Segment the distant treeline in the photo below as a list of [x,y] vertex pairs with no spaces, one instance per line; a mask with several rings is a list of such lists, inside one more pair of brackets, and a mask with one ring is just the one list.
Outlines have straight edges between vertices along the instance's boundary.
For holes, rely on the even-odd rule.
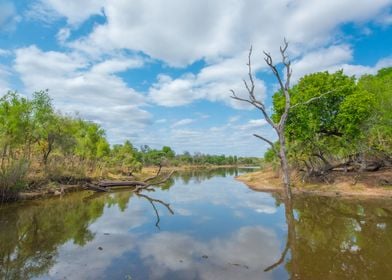
[[159,150],[151,148],[145,145],[138,150],[128,140],[124,144],[110,146],[106,137],[104,129],[98,124],[76,117],[64,115],[55,111],[48,91],[40,91],[35,93],[31,99],[22,96],[15,92],[9,92],[0,99],[0,191],[11,188],[26,187],[25,177],[39,177],[54,180],[61,180],[65,178],[93,176],[105,177],[109,173],[131,173],[139,170],[144,166],[161,164],[166,165],[230,165],[241,164],[254,165],[259,163],[259,159],[220,155],[208,155],[197,153],[191,155],[188,151],[178,155],[170,148],[166,146]]
[[[354,170],[377,170],[392,163],[392,68],[385,68],[378,71],[377,75],[365,75],[357,80],[344,74],[342,70],[334,73],[323,72],[306,75],[290,90],[292,107],[289,113],[285,134],[287,139],[288,153],[291,164],[295,169],[303,171],[305,176],[322,176],[333,170],[349,171]],[[281,92],[276,92],[273,97],[273,118],[276,122],[284,111],[284,98]],[[277,163],[277,158],[271,148],[265,153],[265,161]]]
[[169,146],[164,146],[161,150],[153,149],[146,145],[141,147],[140,151],[136,151],[137,156],[140,161],[145,165],[155,165],[159,164],[175,166],[188,165],[250,165],[257,166],[261,164],[261,159],[256,157],[243,157],[220,155],[212,155],[200,153],[196,153],[192,154],[186,151],[181,154],[176,154]]

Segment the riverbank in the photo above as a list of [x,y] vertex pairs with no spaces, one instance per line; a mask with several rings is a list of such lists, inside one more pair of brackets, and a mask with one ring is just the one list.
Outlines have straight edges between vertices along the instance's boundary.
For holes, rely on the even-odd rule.
[[[298,176],[292,175],[293,183],[292,193],[296,196],[314,196],[337,197],[345,198],[368,199],[376,198],[377,199],[392,199],[392,169],[385,169],[375,172],[348,173],[336,172],[330,175],[328,182],[315,182],[307,183],[301,182]],[[244,183],[250,188],[257,191],[276,193],[283,193],[283,188],[280,177],[277,172],[271,169],[264,169],[259,171],[249,173],[238,176],[236,179]]]
[[[68,193],[87,190],[82,186],[86,183],[89,183],[95,181],[116,180],[120,181],[133,180],[141,180],[154,175],[158,172],[158,167],[154,166],[143,167],[142,171],[137,173],[133,176],[126,176],[119,174],[108,174],[108,176],[104,178],[97,178],[87,177],[82,179],[78,179],[78,182],[74,182],[74,180],[70,179],[71,184],[62,183],[50,181],[45,183],[39,183],[35,182],[38,187],[34,188],[34,187],[27,190],[16,193],[14,198],[10,200],[30,200],[60,196]],[[223,168],[251,168],[248,166],[226,165],[186,165],[182,166],[172,166],[162,167],[161,173],[168,173],[172,171],[180,172],[181,171],[204,170],[211,170]]]

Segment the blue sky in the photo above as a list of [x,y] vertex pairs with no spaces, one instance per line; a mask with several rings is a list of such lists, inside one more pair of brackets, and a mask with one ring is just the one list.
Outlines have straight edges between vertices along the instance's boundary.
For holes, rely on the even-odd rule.
[[343,69],[348,75],[360,76],[367,73],[373,74],[383,67],[392,66],[392,0],[386,0],[296,0],[214,0],[167,0],[102,1],[80,0],[0,0],[0,96],[13,89],[29,97],[36,90],[49,89],[57,109],[64,113],[74,114],[99,123],[104,127],[111,143],[120,143],[129,138],[136,146],[144,144],[157,148],[167,144],[179,152],[183,151],[254,156],[261,156],[267,146],[250,135],[258,133],[274,139],[274,134],[258,112],[231,99],[229,90],[234,89],[240,94],[245,94],[242,82],[247,73],[246,62],[249,45],[254,47],[253,68],[257,77],[257,94],[269,107],[276,84],[263,61],[262,50],[268,50],[275,58],[284,37],[290,42],[290,57],[293,63],[294,84],[302,75],[318,71]]

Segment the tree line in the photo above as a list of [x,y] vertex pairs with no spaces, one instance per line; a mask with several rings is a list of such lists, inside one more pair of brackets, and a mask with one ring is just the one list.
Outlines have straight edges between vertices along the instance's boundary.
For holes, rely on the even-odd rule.
[[254,165],[259,163],[259,159],[231,156],[196,153],[192,155],[188,152],[176,154],[171,147],[165,146],[160,149],[153,149],[146,145],[136,148],[130,141],[126,141],[122,144],[110,145],[106,136],[105,131],[99,124],[73,116],[65,115],[56,111],[47,90],[35,92],[31,98],[27,98],[15,92],[9,92],[0,98],[0,192],[5,192],[11,189],[26,188],[26,179],[39,177],[57,181],[71,180],[71,178],[82,178],[87,176],[100,177],[107,177],[110,173],[117,174],[131,174],[136,171],[140,171],[142,167],[161,164],[170,166],[191,165],[232,165],[243,164]]
[[[305,177],[314,177],[323,176],[333,170],[349,171],[354,170],[365,170],[372,171],[392,164],[392,67],[380,69],[376,75],[365,75],[358,79],[348,76],[341,70],[334,73],[324,72],[310,74],[301,78],[298,83],[289,89],[291,101],[291,108],[288,114],[285,130],[288,157],[292,167],[304,172]],[[281,118],[285,108],[285,98],[282,92],[278,91],[273,96],[273,110],[272,119],[276,122]],[[265,154],[264,159],[271,163],[277,163],[278,159],[272,147]],[[274,148],[279,149],[279,143],[275,142]]]

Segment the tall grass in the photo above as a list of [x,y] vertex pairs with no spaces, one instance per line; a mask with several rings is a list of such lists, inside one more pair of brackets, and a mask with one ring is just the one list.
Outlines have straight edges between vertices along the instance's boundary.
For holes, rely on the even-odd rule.
[[0,202],[16,199],[19,191],[25,188],[27,184],[25,179],[29,169],[29,161],[25,159],[18,159],[20,160],[15,160],[0,168]]

